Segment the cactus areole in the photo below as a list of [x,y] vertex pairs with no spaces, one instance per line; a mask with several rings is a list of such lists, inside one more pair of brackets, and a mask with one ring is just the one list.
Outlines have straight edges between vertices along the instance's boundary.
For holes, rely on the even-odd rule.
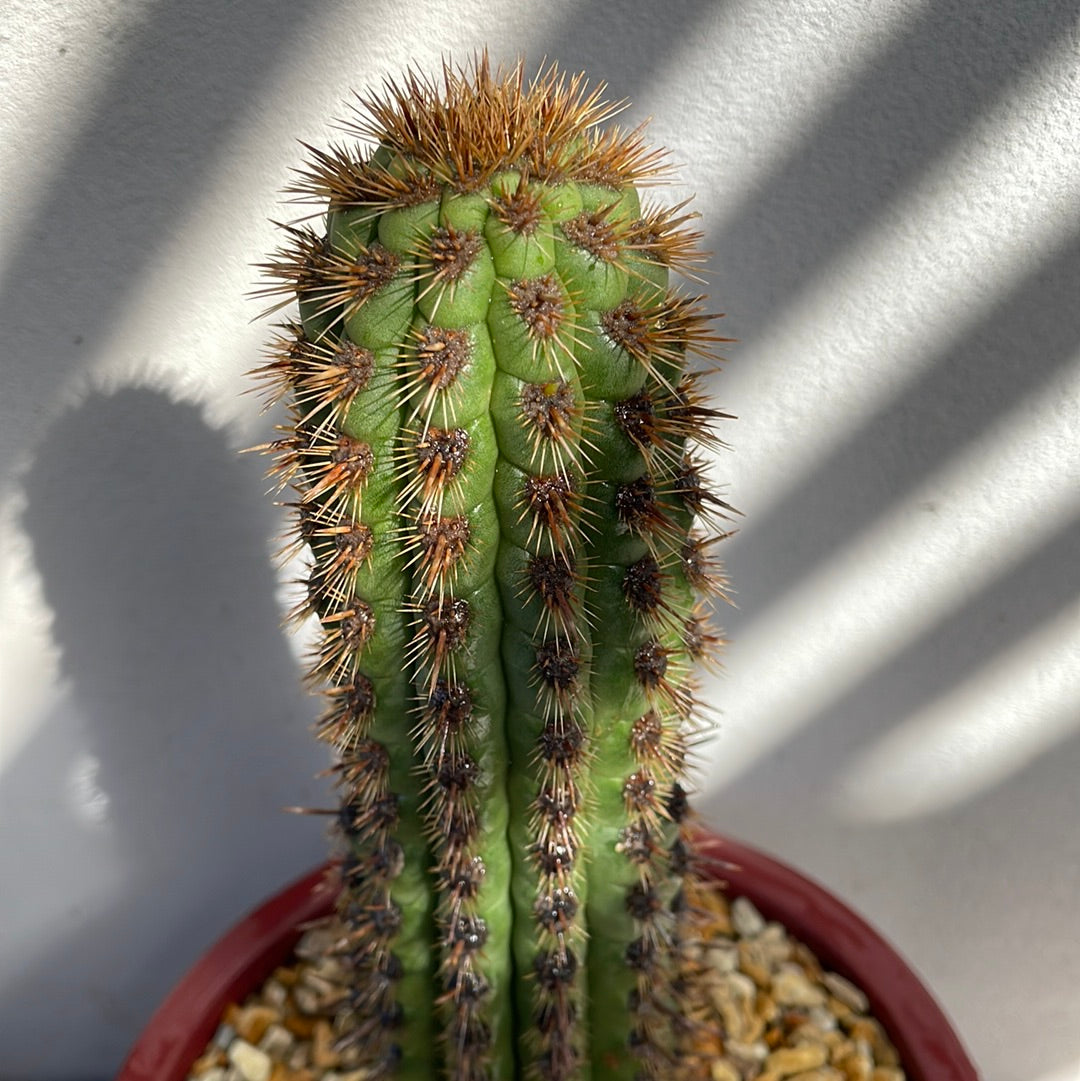
[[264,266],[276,310],[298,302],[258,373],[270,402],[285,399],[290,422],[268,450],[295,515],[294,552],[311,551],[306,595],[294,614],[321,624],[309,674],[327,701],[317,732],[334,748],[342,877],[340,953],[355,975],[338,1015],[339,1038],[374,1078],[569,1081],[706,1076],[693,1048],[709,1013],[693,974],[697,864],[690,838],[685,773],[688,752],[700,730],[692,670],[719,646],[706,607],[725,587],[713,550],[731,510],[708,485],[695,448],[717,443],[701,385],[719,338],[700,298],[673,288],[668,277],[700,260],[691,213],[642,202],[637,189],[667,172],[664,155],[609,122],[615,111],[584,78],[545,68],[532,79],[480,57],[433,80],[414,73],[359,102],[345,128],[356,144],[313,150],[290,193],[318,207]]

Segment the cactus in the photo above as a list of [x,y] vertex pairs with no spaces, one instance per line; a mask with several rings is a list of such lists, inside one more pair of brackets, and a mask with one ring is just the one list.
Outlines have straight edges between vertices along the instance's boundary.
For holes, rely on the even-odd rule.
[[313,562],[296,618],[316,617],[322,628],[308,674],[327,699],[317,733],[335,749],[344,934],[338,946],[353,980],[338,1015],[340,1043],[376,1077],[565,1081],[696,1076],[695,1027],[702,1017],[687,945],[696,934],[695,861],[686,792],[686,758],[700,726],[691,668],[718,648],[705,606],[725,585],[712,551],[732,510],[708,487],[692,446],[716,442],[701,376],[718,340],[700,299],[669,287],[670,271],[689,272],[701,256],[686,208],[642,207],[637,189],[668,171],[665,155],[613,125],[601,88],[548,67],[527,82],[521,66],[494,69],[484,54],[434,80],[415,73],[358,103],[344,130],[357,143],[313,150],[289,194],[318,206],[263,266],[275,311],[297,300],[300,317],[283,325],[259,376],[270,403],[285,398],[290,422],[268,449],[280,487],[291,489],[295,526],[288,554],[310,549]]

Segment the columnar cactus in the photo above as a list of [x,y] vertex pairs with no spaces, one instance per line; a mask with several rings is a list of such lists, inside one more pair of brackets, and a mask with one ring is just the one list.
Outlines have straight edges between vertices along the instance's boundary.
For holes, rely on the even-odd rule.
[[667,170],[663,154],[646,148],[640,132],[604,127],[614,110],[584,80],[547,68],[530,82],[481,58],[434,81],[415,74],[358,104],[349,135],[372,146],[314,150],[291,193],[318,203],[319,227],[295,225],[265,268],[283,305],[298,300],[298,321],[286,323],[261,374],[271,401],[286,398],[291,421],[270,449],[281,484],[294,490],[295,544],[314,556],[300,617],[317,616],[322,634],[309,671],[328,699],[318,733],[335,748],[343,845],[340,949],[354,977],[339,1017],[340,1037],[377,1076],[470,1081],[671,1078],[694,1071],[695,983],[684,944],[694,934],[693,855],[683,770],[697,725],[691,668],[719,645],[706,620],[705,599],[724,590],[712,549],[730,509],[708,488],[691,444],[713,441],[700,371],[718,339],[699,300],[669,288],[669,272],[693,266],[698,238],[684,209],[642,208],[636,188]]

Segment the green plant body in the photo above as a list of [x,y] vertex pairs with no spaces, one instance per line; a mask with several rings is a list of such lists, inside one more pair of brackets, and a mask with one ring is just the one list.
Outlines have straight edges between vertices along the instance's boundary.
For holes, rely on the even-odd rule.
[[694,1029],[700,1014],[687,947],[695,933],[693,838],[685,788],[686,755],[699,729],[691,670],[720,644],[707,622],[707,603],[725,584],[712,552],[731,509],[708,487],[694,448],[716,442],[700,382],[718,338],[699,298],[672,288],[668,278],[700,258],[685,209],[642,206],[638,190],[668,168],[636,131],[614,128],[600,90],[549,67],[527,82],[520,67],[493,70],[484,56],[433,81],[414,74],[359,104],[349,126],[357,144],[313,152],[292,193],[317,204],[317,224],[287,226],[288,241],[263,268],[274,281],[265,291],[299,303],[259,373],[271,401],[286,400],[290,423],[272,446],[275,474],[293,493],[296,545],[312,555],[305,602],[294,613],[322,626],[309,675],[328,700],[318,733],[334,747],[340,801],[342,952],[354,980],[337,1018],[341,1041],[378,1077],[566,1081],[695,1076]]

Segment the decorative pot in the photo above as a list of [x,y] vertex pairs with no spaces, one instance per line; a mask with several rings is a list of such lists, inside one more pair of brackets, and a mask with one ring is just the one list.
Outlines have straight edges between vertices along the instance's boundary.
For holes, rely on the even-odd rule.
[[[977,1073],[945,1015],[909,967],[872,927],[818,884],[762,852],[720,836],[708,835],[701,844],[714,878],[723,881],[727,895],[748,897],[766,918],[780,922],[818,956],[824,966],[850,979],[868,995],[873,1014],[884,1026],[900,1054],[909,1081],[978,1081]],[[300,936],[301,925],[331,912],[335,891],[325,865],[290,885],[242,919],[193,966],[154,1014],[121,1069],[116,1081],[184,1081],[192,1064],[203,1052],[227,1003],[240,1001],[288,957]]]

